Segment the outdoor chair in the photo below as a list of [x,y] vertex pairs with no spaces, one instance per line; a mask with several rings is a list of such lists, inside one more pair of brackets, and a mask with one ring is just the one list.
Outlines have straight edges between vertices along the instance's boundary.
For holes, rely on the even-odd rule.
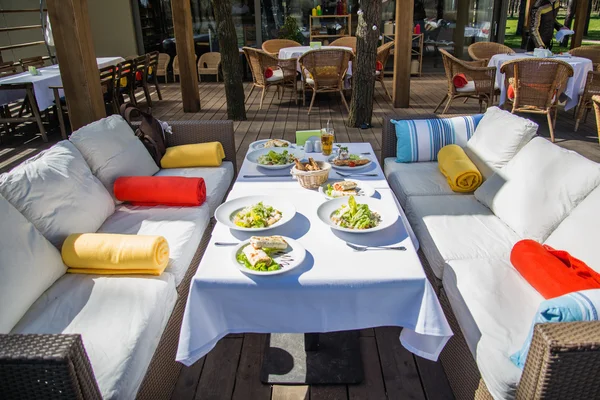
[[[281,60],[263,51],[248,47],[244,47],[243,50],[252,73],[253,81],[253,85],[251,90],[245,101],[247,102],[256,87],[262,89],[261,99],[260,101],[259,110],[262,109],[265,94],[269,87],[276,86],[279,96],[279,88],[285,89],[285,85],[293,86],[292,94],[295,98],[297,104],[296,68],[297,60],[296,58]],[[267,78],[265,74],[270,67],[274,74]],[[280,96],[283,98],[283,91]]]
[[548,121],[551,140],[554,143],[554,129],[557,112],[557,104],[561,95],[564,91],[569,77],[573,76],[573,68],[567,63],[563,61],[550,59],[528,59],[518,59],[506,62],[502,66],[500,72],[505,74],[505,88],[512,86],[514,93],[514,99],[506,99],[512,102],[512,113],[520,112],[524,113],[545,114]]
[[475,61],[485,61],[487,65],[487,63],[494,55],[499,54],[515,54],[514,50],[504,45],[499,43],[489,42],[477,42],[472,44],[468,48],[468,52],[470,57]]
[[599,144],[600,142],[600,95],[596,95],[592,97],[592,101],[595,113],[597,130],[598,134]]
[[221,54],[218,52],[208,52],[210,53],[205,53],[200,56],[197,63],[197,67],[199,82],[201,81],[201,75],[215,75],[217,83],[219,80],[219,70],[221,66]]
[[[495,85],[496,67],[487,67],[485,61],[475,61],[469,62],[458,59],[443,49],[439,49],[443,60],[448,86],[447,93],[434,110],[435,114],[447,98],[447,103],[442,114],[446,114],[453,100],[457,98],[465,98],[466,101],[470,98],[479,100],[480,113],[483,111],[482,105],[485,101],[487,109],[492,103],[496,89]],[[468,81],[464,87],[460,88],[455,87],[454,82],[454,77],[459,74],[464,74]]]
[[43,56],[34,56],[36,57],[23,58],[19,60],[19,62],[23,71],[26,72],[28,71],[28,67],[32,66],[38,68],[44,67],[45,63],[42,57]]
[[324,48],[319,50],[312,50],[307,52],[300,57],[299,61],[303,77],[302,89],[303,105],[305,101],[305,91],[307,87],[313,91],[312,97],[308,112],[309,115],[317,93],[332,92],[338,92],[347,111],[350,111],[343,92],[344,88],[344,78],[348,69],[348,65],[354,56],[353,52],[341,49],[330,49]]
[[329,46],[337,46],[348,47],[352,48],[353,53],[356,53],[357,44],[357,40],[355,36],[345,36],[347,37],[342,37],[333,41],[333,42],[329,43]]
[[295,41],[287,39],[272,39],[265,41],[262,45],[262,49],[263,51],[276,57],[278,57],[280,49],[284,48],[293,47],[298,47],[302,45]]
[[392,98],[387,89],[385,85],[384,78],[384,72],[387,61],[392,50],[394,46],[394,42],[389,42],[385,44],[378,47],[377,52],[377,62],[382,64],[382,70],[376,70],[375,80],[380,82],[385,92],[388,97]]
[[173,72],[174,82],[177,82],[179,79],[180,72],[179,67],[179,62],[178,57],[176,54],[173,60]]
[[152,102],[147,84],[148,70],[148,54],[147,54],[137,57],[133,61],[133,69],[134,73],[133,86],[133,96],[132,103],[137,106],[137,99],[135,98],[135,94],[136,90],[141,88],[143,90],[146,101],[149,107],[152,107]]
[[584,117],[584,122],[587,121],[587,117],[589,112],[592,108],[592,97],[600,95],[600,72],[594,71],[589,71],[587,75],[586,81],[584,89],[580,94],[578,105],[575,112],[576,121],[574,131],[577,132],[582,117]]
[[155,51],[147,54],[146,74],[146,78],[143,82],[146,89],[144,91],[148,93],[149,105],[151,105],[151,101],[149,89],[149,84],[152,83],[154,84],[159,100],[162,100],[162,96],[159,85],[157,76],[159,67],[159,59],[160,53],[157,51]]
[[158,56],[158,61],[156,75],[158,76],[162,76],[166,84],[167,82],[168,84],[168,67],[170,60],[171,59],[169,55],[165,53],[159,53]]
[[128,96],[130,102],[134,103],[134,95],[133,86],[134,76],[133,63],[130,59],[120,63],[116,67],[115,86],[114,93],[115,97],[115,101],[118,107],[125,102],[124,95]]
[[18,65],[16,65],[12,62],[2,62],[4,63],[0,63],[0,77],[4,77],[16,74],[19,73],[17,69]]
[[68,138],[66,131],[65,116],[68,112],[68,105],[65,96],[60,96],[59,90],[63,90],[63,86],[51,86],[49,87],[53,92],[55,106],[54,104],[54,108],[55,112],[58,119],[62,138],[66,140]]
[[572,56],[586,58],[592,61],[595,71],[600,67],[600,48],[592,48],[592,46],[587,46],[583,47],[580,47],[569,50],[569,54]]

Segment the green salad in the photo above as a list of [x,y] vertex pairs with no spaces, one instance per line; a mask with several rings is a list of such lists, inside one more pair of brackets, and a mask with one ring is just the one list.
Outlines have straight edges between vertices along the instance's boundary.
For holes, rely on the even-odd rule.
[[361,156],[356,154],[350,154],[348,157],[348,159],[352,161],[356,161],[361,159]]
[[271,206],[265,205],[261,202],[254,205],[249,206],[236,213],[233,219],[234,224],[240,227],[249,228],[264,228],[272,225],[279,221],[282,217],[282,213]]
[[351,229],[368,229],[376,227],[381,221],[379,214],[370,210],[367,204],[357,204],[354,196],[350,196],[347,204],[343,204],[339,209],[335,210],[331,216],[331,221],[335,224],[341,227]]
[[[252,266],[247,257],[243,252],[239,252],[236,257],[238,262],[246,267],[251,270],[267,272],[268,271],[276,271],[282,269],[281,265],[276,262],[271,257],[271,262],[268,267],[265,262],[259,262],[255,264],[257,265]],[[263,250],[266,254],[270,256],[271,252],[279,251],[275,249],[269,249],[265,248],[261,250]]]
[[287,150],[282,151],[284,152],[279,153],[272,150],[265,154],[258,157],[258,163],[261,165],[284,165],[289,164],[293,162],[295,157]]
[[326,189],[325,191],[326,195],[331,197],[334,190],[331,184],[328,184]]

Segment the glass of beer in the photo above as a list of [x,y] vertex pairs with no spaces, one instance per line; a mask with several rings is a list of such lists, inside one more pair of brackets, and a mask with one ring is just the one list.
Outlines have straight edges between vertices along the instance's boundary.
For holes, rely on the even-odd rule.
[[331,154],[333,149],[334,137],[334,132],[333,128],[325,128],[321,129],[321,134],[322,154],[326,156],[332,155]]

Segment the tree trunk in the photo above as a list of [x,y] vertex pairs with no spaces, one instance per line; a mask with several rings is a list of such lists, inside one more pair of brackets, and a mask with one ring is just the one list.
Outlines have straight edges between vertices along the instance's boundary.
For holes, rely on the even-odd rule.
[[[572,22],[574,18],[576,9],[576,0],[568,0],[567,4],[565,20],[564,21],[564,26],[568,28],[572,28]],[[565,36],[564,40],[559,44],[564,47],[568,46],[569,38],[569,36]]]
[[245,98],[242,80],[242,69],[237,41],[237,37],[231,11],[231,5],[230,0],[212,0],[213,9],[216,25],[216,32],[218,36],[221,56],[221,61],[227,104],[228,118],[237,121],[246,120],[246,114],[244,102]]
[[525,20],[526,7],[527,1],[525,0],[520,0],[519,13],[516,31],[516,35],[522,35],[523,31],[523,28]]
[[363,124],[371,124],[371,120],[373,111],[373,101],[375,89],[375,75],[377,47],[380,31],[379,26],[381,18],[381,1],[366,1],[362,3],[362,13],[358,17],[358,25],[356,30],[357,44],[357,53],[352,62],[353,75],[352,77],[353,85],[348,126],[360,127]]
[[591,16],[592,9],[591,5],[591,1],[587,0],[584,1],[589,1],[588,9],[587,14],[586,22],[584,32],[584,36],[587,36],[588,34]]

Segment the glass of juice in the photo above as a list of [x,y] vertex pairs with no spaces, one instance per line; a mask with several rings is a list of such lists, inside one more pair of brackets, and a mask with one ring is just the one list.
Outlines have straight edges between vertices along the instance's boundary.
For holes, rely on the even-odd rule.
[[333,128],[322,128],[321,131],[322,154],[327,156],[331,155],[333,149],[334,137],[334,132]]

